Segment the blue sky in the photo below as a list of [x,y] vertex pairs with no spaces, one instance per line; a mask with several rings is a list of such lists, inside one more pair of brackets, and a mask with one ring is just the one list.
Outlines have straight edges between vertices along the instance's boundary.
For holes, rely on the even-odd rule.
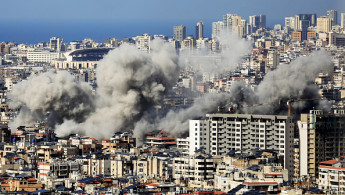
[[227,13],[236,13],[247,20],[249,15],[262,14],[267,14],[267,25],[272,26],[276,23],[283,23],[285,16],[292,16],[298,13],[316,13],[318,16],[325,15],[328,9],[335,9],[339,12],[345,12],[345,5],[344,0],[212,0],[176,0],[172,1],[158,0],[41,0],[11,0],[1,2],[0,35],[0,41],[37,42],[40,40],[44,41],[52,36],[59,36],[66,37],[67,40],[81,39],[88,37],[99,39],[103,39],[107,37],[129,37],[144,33],[172,35],[172,26],[182,24],[187,26],[187,34],[194,34],[194,24],[199,21],[204,21],[206,34],[208,37],[210,34],[212,21],[221,20],[223,15]]

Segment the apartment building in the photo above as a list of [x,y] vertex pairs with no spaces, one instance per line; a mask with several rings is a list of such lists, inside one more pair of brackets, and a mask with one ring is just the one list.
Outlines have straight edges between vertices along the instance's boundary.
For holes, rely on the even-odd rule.
[[176,140],[177,144],[177,148],[182,154],[182,156],[188,156],[189,152],[189,138],[177,138]]
[[153,175],[158,176],[163,176],[164,174],[164,162],[156,157],[148,157],[146,158],[142,157],[142,158],[135,160],[131,161],[133,162],[133,169],[134,175],[151,176]]
[[196,154],[191,156],[185,157],[177,157],[173,159],[173,177],[175,180],[176,184],[180,184],[182,186],[187,186],[192,184],[190,183],[194,183],[194,185],[197,183],[201,184],[204,181],[210,180],[214,178],[215,164],[214,160],[210,155],[200,154]]
[[312,110],[307,114],[301,114],[301,119],[298,123],[300,142],[300,176],[304,176],[307,175],[314,179],[318,176],[318,166],[320,162],[330,160],[337,156],[345,156],[345,110],[335,110],[334,113],[324,113],[319,110]]
[[[39,184],[35,178],[10,178],[1,182],[1,188],[2,192],[7,191],[15,191],[19,192],[14,194],[20,194],[20,191],[24,192],[27,191],[34,191],[43,189],[43,184]],[[24,194],[23,192],[22,194]]]
[[44,51],[32,51],[27,53],[27,58],[29,62],[33,62],[50,63],[54,60],[58,58],[58,53],[54,52]]
[[55,178],[70,178],[72,174],[79,173],[81,173],[81,167],[82,165],[80,163],[71,161],[64,161],[58,160],[60,161],[55,160],[54,161],[46,162],[38,162],[39,178],[43,178],[47,176],[55,176]]
[[[333,194],[344,194],[345,192],[345,161],[341,160],[328,160],[330,161],[326,161],[320,162],[320,164],[318,167],[319,172],[317,181],[319,189],[328,194],[328,193]],[[340,157],[343,158],[345,157]]]
[[289,170],[289,177],[293,177],[293,133],[294,125],[289,116],[269,115],[232,114],[217,113],[213,114],[207,114],[206,119],[198,120],[190,120],[189,125],[189,131],[190,147],[189,154],[193,155],[195,151],[201,148],[205,148],[205,152],[212,155],[225,155],[233,150],[240,150],[267,149],[276,150],[283,159],[285,168]]

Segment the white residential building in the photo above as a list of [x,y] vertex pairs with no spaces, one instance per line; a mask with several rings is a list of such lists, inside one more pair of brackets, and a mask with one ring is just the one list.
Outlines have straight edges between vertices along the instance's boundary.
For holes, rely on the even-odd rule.
[[177,149],[181,152],[183,156],[188,156],[189,152],[189,139],[188,137],[186,138],[178,138],[176,139],[177,145]]
[[58,58],[59,54],[55,52],[43,51],[35,51],[31,52],[28,52],[27,54],[27,58],[29,62],[32,62],[51,63],[53,59],[54,60]]
[[285,27],[289,27],[291,29],[295,29],[295,25],[296,27],[295,22],[295,17],[285,17]]
[[217,114],[206,114],[207,119],[199,120],[190,120],[189,125],[189,131],[190,147],[189,154],[193,155],[195,151],[203,147],[206,153],[213,155],[224,155],[233,150],[271,149],[278,151],[278,153],[284,160],[284,168],[289,170],[289,177],[293,177],[293,135],[294,125],[288,116],[270,115],[231,114],[215,113]]
[[153,37],[148,34],[143,34],[143,35],[132,38],[135,40],[136,46],[139,50],[150,52],[150,44],[153,39]]
[[329,160],[329,161],[320,162],[320,164],[318,168],[319,170],[318,180],[317,181],[319,189],[328,194],[344,194],[345,192],[345,170],[344,161],[333,160]]
[[224,29],[225,25],[223,21],[219,21],[217,22],[213,22],[212,25],[212,39],[219,38],[221,33]]
[[345,27],[345,13],[341,13],[341,27],[344,31]]
[[173,178],[176,180],[176,184],[180,184],[182,185],[184,184],[188,185],[185,182],[199,183],[203,181],[209,180],[214,178],[214,174],[215,166],[214,159],[207,155],[201,154],[196,154],[191,156],[185,157],[178,157],[174,158],[173,163]]

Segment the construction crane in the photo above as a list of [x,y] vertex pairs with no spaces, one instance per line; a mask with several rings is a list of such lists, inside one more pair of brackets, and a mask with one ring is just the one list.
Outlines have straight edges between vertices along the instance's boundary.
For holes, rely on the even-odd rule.
[[312,98],[308,99],[290,99],[287,101],[288,109],[288,116],[291,116],[291,104],[294,102],[309,101],[318,100],[322,100],[322,98]]

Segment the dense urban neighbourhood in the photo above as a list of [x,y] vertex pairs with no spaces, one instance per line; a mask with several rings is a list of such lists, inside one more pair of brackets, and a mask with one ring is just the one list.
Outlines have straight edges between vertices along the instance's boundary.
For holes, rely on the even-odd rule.
[[249,22],[236,14],[224,14],[223,20],[212,23],[212,37],[204,37],[202,21],[196,24],[195,35],[186,36],[186,27],[182,25],[173,27],[174,36],[144,34],[124,39],[110,38],[101,43],[88,38],[81,41],[64,42],[64,38],[52,37],[49,41],[32,45],[12,42],[0,42],[0,95],[1,101],[0,154],[1,194],[213,194],[300,194],[345,193],[345,110],[344,105],[345,87],[345,13],[340,14],[341,18],[339,26],[337,10],[328,10],[326,16],[318,17],[314,14],[299,14],[285,18],[285,26],[278,24],[272,29],[266,27],[266,15],[250,15]]

